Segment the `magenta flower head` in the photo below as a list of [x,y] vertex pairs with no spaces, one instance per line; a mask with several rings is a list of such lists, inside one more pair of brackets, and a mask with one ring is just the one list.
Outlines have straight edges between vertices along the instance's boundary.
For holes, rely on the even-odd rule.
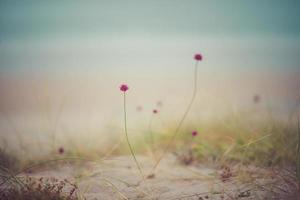
[[201,61],[202,59],[202,55],[198,53],[199,54],[195,54],[194,57],[194,59],[197,61]]
[[125,84],[121,84],[120,89],[121,91],[125,92],[130,88]]
[[158,110],[157,109],[153,109],[152,113],[153,112],[155,114],[159,113],[158,112]]
[[193,135],[194,137],[198,135],[198,132],[197,131],[193,131],[192,133],[192,137]]

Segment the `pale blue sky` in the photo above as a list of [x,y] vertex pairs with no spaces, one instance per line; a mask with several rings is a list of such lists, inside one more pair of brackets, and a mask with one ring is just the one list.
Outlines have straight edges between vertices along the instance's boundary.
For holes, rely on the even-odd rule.
[[133,0],[129,1],[125,0],[87,1],[5,1],[1,0],[0,14],[1,34],[1,39],[16,39],[58,37],[82,37],[103,34],[112,34],[116,35],[125,34],[159,34],[183,35],[187,34],[217,36],[262,35],[273,35],[291,37],[298,37],[300,33],[299,13],[300,2],[296,0],[253,0],[249,1],[233,0],[188,0],[184,1],[180,0],[155,0],[149,1]]
[[143,1],[139,0],[73,1],[6,1],[0,0],[0,69],[23,69],[21,70],[48,68],[53,70],[64,68],[68,69],[93,68],[113,68],[121,64],[112,60],[117,57],[124,64],[130,66],[148,66],[167,67],[173,63],[164,62],[164,59],[172,59],[176,63],[188,64],[182,60],[186,60],[196,51],[202,52],[209,61],[207,65],[211,68],[238,69],[242,68],[291,69],[298,69],[300,61],[299,55],[300,51],[300,1],[294,0],[253,0],[249,1],[233,0],[155,0]]

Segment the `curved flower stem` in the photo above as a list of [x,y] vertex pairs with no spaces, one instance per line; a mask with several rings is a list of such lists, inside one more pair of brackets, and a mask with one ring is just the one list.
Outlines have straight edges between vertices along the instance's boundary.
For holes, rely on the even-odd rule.
[[297,128],[298,136],[297,153],[296,166],[296,174],[298,181],[298,185],[300,189],[300,126],[299,117],[297,117],[297,123],[298,121],[297,126],[298,124]]
[[126,104],[126,94],[127,93],[123,92],[124,96],[123,95],[124,99],[124,126],[126,138],[131,154],[134,160],[141,175],[144,180],[144,176],[140,166],[137,160],[132,147],[129,140],[127,128],[127,119]]
[[153,119],[153,115],[152,115],[149,121],[148,126],[149,137],[150,141],[150,146],[153,154],[154,150],[154,138],[152,130],[152,124],[154,117]]
[[159,164],[162,159],[166,154],[174,142],[176,137],[177,136],[180,129],[189,112],[194,101],[196,97],[197,91],[197,83],[198,65],[198,61],[196,61],[194,69],[194,76],[193,93],[191,99],[187,107],[187,108],[184,113],[175,130],[174,133],[168,142],[162,153],[162,154],[158,159],[152,169],[150,173],[151,174],[153,173]]

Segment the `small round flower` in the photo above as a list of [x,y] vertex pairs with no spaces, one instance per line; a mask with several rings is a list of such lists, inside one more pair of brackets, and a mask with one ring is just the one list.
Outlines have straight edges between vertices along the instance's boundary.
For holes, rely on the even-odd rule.
[[192,136],[197,136],[198,134],[198,132],[197,131],[193,131],[192,134]]
[[253,102],[257,104],[258,103],[262,100],[261,99],[260,95],[257,94],[253,96]]
[[157,101],[157,106],[161,107],[163,105],[162,101]]
[[199,54],[195,54],[194,57],[195,60],[200,61],[202,60],[202,55],[198,53]]
[[157,109],[153,109],[152,113],[153,112],[155,114],[159,113],[158,112],[158,110]]
[[141,106],[137,106],[136,110],[138,111],[142,111],[143,109],[143,107]]
[[58,150],[59,155],[60,154],[64,154],[64,148],[62,147],[61,146]]
[[125,92],[130,88],[125,84],[121,84],[120,89],[121,91]]

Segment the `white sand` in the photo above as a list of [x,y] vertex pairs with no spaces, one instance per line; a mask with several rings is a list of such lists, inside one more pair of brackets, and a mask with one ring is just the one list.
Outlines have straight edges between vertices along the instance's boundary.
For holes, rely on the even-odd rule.
[[[237,178],[237,166],[232,168],[232,175],[227,182],[223,182],[220,177],[222,170],[214,169],[203,164],[193,164],[188,166],[180,165],[174,156],[169,155],[161,163],[157,169],[154,177],[141,181],[142,179],[131,157],[127,156],[115,157],[104,161],[100,163],[88,163],[84,166],[64,165],[58,168],[51,170],[41,170],[38,172],[34,172],[31,176],[55,177],[61,179],[67,178],[74,181],[78,184],[80,193],[89,200],[99,199],[101,200],[130,199],[141,199],[166,200],[184,199],[186,200],[199,199],[222,199],[222,195],[226,199],[264,199],[266,196],[268,200],[277,197],[280,199],[289,199],[286,197],[278,197],[284,192],[278,190],[289,190],[289,186],[284,185],[278,178],[272,178],[271,173],[265,170],[252,167],[247,169],[249,174],[251,174],[251,178],[245,179],[243,183]],[[139,163],[142,163],[142,168],[145,174],[149,173],[154,162],[146,156],[138,156]],[[269,192],[271,187],[274,192]]]

